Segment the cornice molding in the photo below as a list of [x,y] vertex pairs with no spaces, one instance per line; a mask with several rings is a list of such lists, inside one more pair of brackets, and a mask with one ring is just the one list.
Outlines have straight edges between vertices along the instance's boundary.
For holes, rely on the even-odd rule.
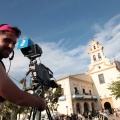
[[105,71],[112,68],[116,68],[116,66],[113,66],[103,69],[92,72],[90,71],[85,74],[89,75],[103,71]]
[[[97,64],[92,65],[94,66],[86,73],[91,73],[95,68],[102,64],[103,64],[103,65],[108,67],[109,65],[109,68],[104,68],[106,69],[110,69],[114,67],[117,67],[113,64],[108,63],[110,64],[108,64],[104,61],[101,62]],[[102,70],[98,70],[96,71],[100,71]],[[102,69],[103,71],[105,70],[103,69]]]
[[89,49],[88,51],[88,54],[90,54],[103,50],[103,47],[99,47],[101,48],[98,48],[93,51],[91,50],[93,49]]
[[84,83],[88,83],[93,84],[93,82],[86,81],[79,79],[75,78],[71,76],[70,76],[69,80],[73,80],[80,81]]

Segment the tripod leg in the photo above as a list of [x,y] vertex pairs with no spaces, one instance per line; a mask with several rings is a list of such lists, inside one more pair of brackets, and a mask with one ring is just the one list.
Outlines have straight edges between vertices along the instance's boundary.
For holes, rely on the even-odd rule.
[[29,120],[35,120],[35,118],[37,110],[36,108],[32,108],[30,112]]
[[37,110],[36,117],[35,116],[36,120],[41,120],[41,112]]
[[37,110],[38,109],[34,108],[33,115],[32,114],[32,119],[35,120],[36,112],[37,114]]
[[49,109],[47,106],[46,112],[48,116],[48,118],[49,120],[53,120]]
[[41,111],[39,114],[39,120],[41,120]]
[[29,120],[30,120],[32,115],[33,109],[34,108],[31,108],[30,113]]

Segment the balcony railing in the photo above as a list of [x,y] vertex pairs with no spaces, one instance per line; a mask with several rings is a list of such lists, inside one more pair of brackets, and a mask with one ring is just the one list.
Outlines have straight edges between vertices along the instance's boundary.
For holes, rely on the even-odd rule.
[[74,99],[84,99],[97,100],[97,97],[94,95],[95,96],[91,95],[79,94],[73,94],[72,97]]
[[83,99],[84,95],[76,94],[75,94],[71,96],[73,97],[71,98],[76,99]]
[[[82,99],[93,100],[97,100],[97,97],[95,95],[91,95],[79,94],[73,94],[72,97],[73,99],[84,100]],[[63,101],[66,100],[66,96],[64,94],[62,97],[61,95],[58,99],[59,101]]]
[[57,99],[60,101],[62,101],[66,100],[66,97],[65,96],[61,96]]

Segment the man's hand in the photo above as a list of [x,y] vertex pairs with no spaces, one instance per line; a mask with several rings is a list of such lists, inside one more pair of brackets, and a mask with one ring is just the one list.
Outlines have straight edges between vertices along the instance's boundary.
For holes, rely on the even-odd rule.
[[40,104],[42,105],[38,107],[39,112],[40,111],[43,111],[47,109],[47,103],[46,102],[42,97],[41,100],[43,104]]

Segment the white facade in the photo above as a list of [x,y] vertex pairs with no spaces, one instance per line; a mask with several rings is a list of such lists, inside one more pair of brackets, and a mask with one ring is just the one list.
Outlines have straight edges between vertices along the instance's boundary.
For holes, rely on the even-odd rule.
[[[117,81],[120,77],[120,62],[116,61],[115,61],[112,63],[111,64],[109,60],[103,53],[103,46],[102,46],[96,41],[92,41],[90,44],[90,48],[88,52],[91,58],[91,63],[90,63],[88,71],[87,70],[86,74],[73,75],[57,80],[57,83],[62,85],[63,91],[63,96],[61,96],[59,101],[58,112],[61,114],[81,113],[85,112],[86,111],[98,110],[100,109],[119,108],[120,106],[120,99],[116,100],[113,96],[109,95],[111,94],[109,90],[107,89],[110,82],[111,83],[113,81]],[[75,88],[77,88],[78,93],[75,93]]]
[[56,81],[58,82],[56,83],[61,84],[61,85],[63,89],[63,94],[59,99],[58,105],[59,104],[58,108],[58,112],[61,114],[68,114],[70,115],[72,113],[82,113],[86,111],[88,112],[89,111],[93,111],[91,110],[96,109],[97,104],[96,103],[97,100],[95,95],[94,92],[93,87],[93,83],[91,77],[85,74],[79,74],[77,75],[72,75],[65,78],[63,78]]

